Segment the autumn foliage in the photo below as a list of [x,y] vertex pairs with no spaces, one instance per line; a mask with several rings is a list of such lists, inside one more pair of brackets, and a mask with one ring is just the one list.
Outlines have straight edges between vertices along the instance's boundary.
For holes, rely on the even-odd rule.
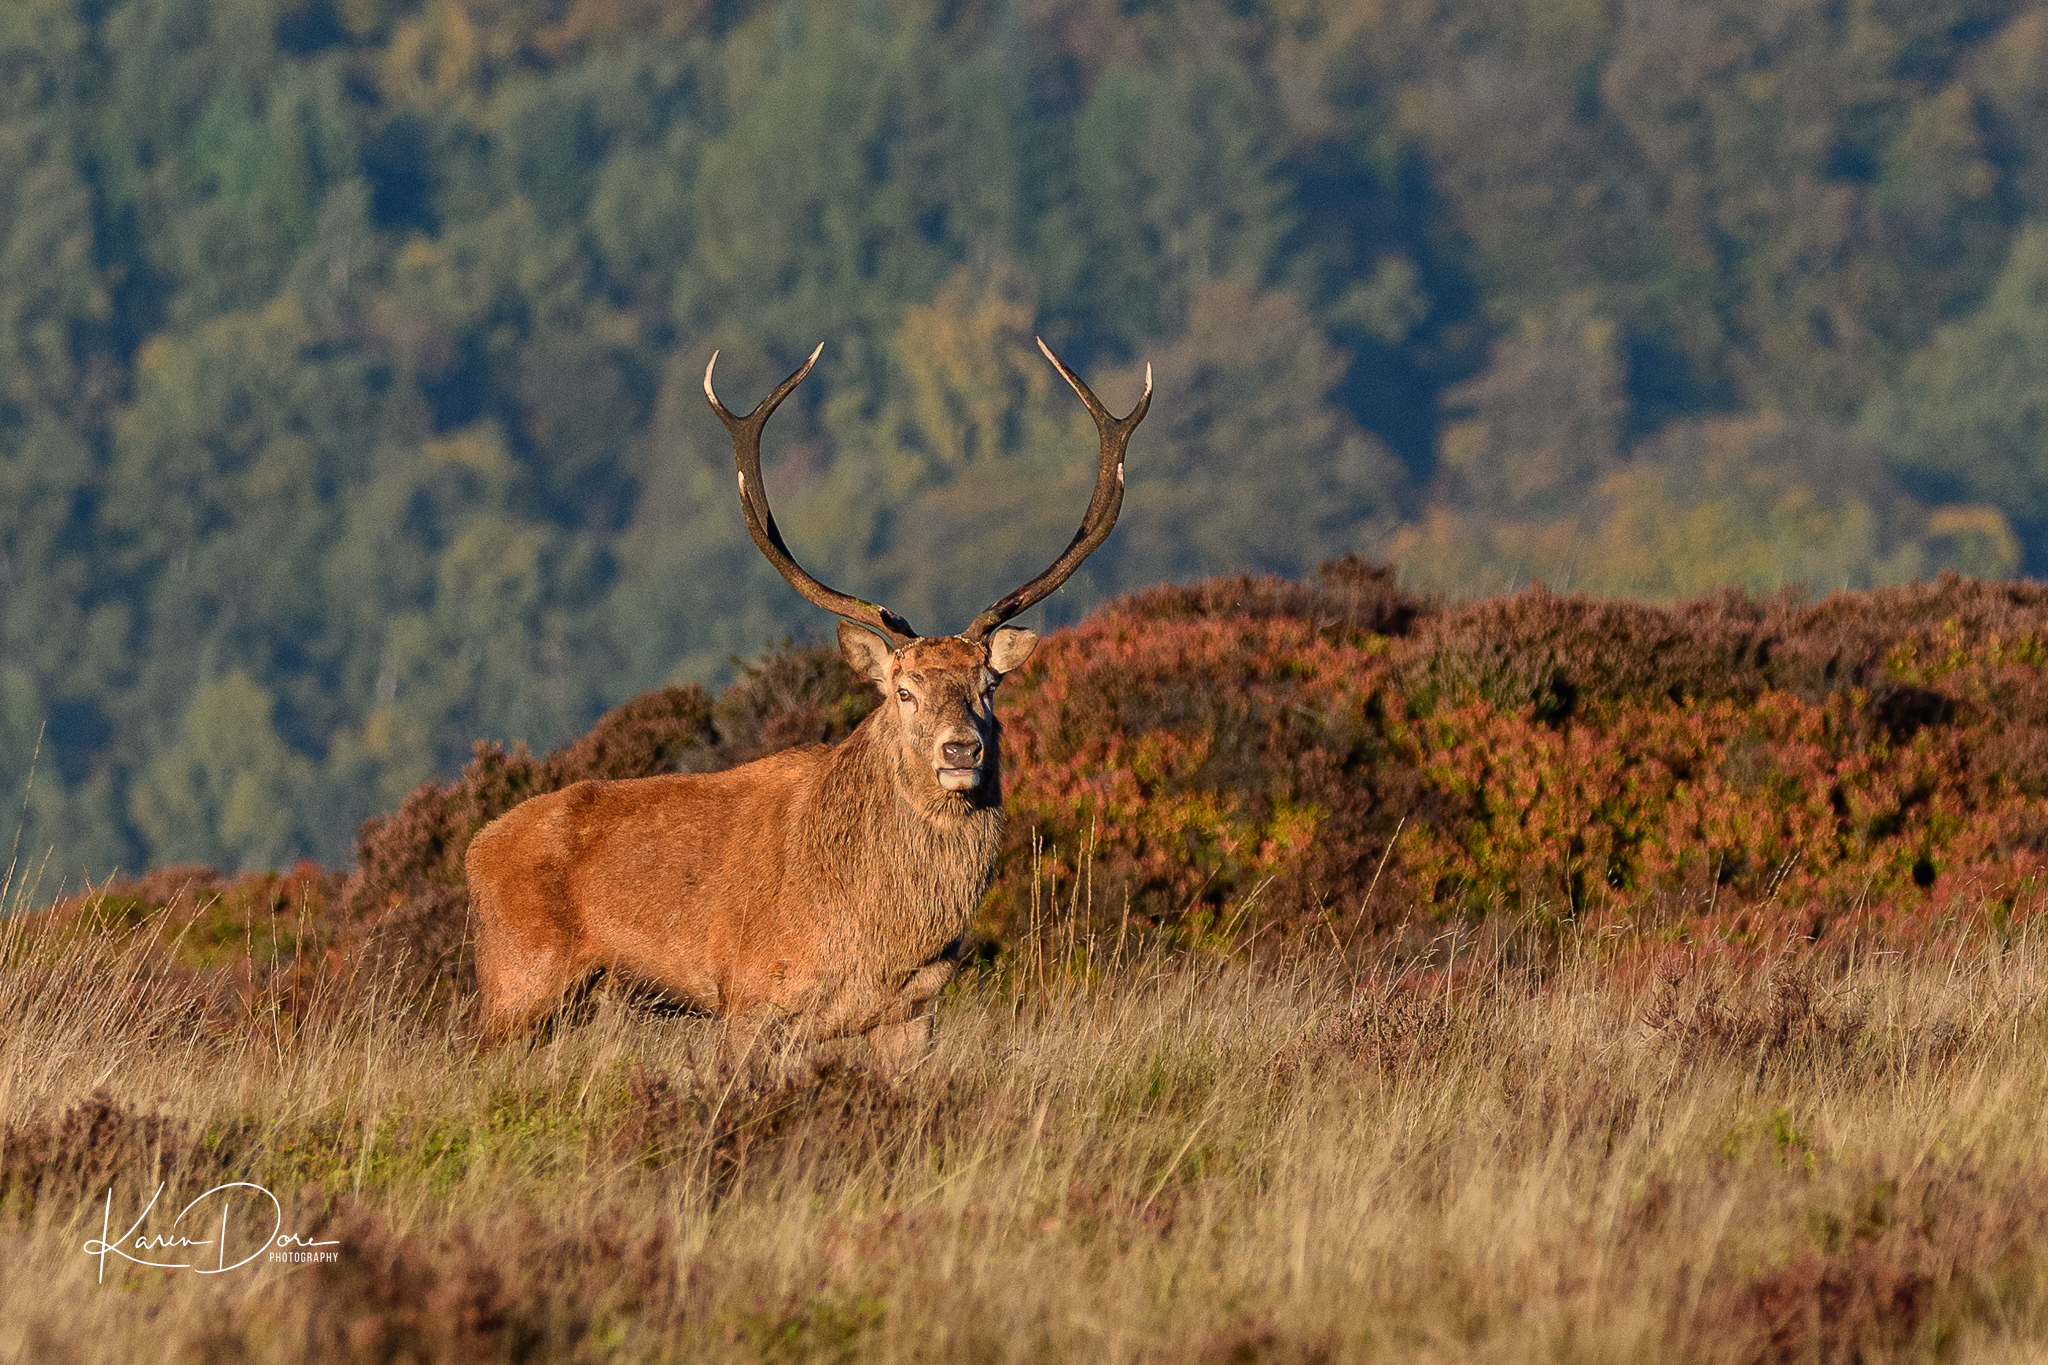
[[[2048,852],[2048,589],[1955,579],[1805,601],[1724,593],[1663,607],[1529,591],[1452,606],[1415,599],[1378,568],[1347,558],[1303,582],[1244,576],[1155,589],[1120,601],[1048,639],[1002,695],[1009,830],[1003,864],[976,931],[997,954],[1032,933],[1034,896],[1086,881],[1083,934],[1157,934],[1179,942],[1322,937],[1341,947],[1484,922],[1540,951],[1578,934],[1655,950],[1671,943],[1744,951],[1785,941],[1911,936],[1965,913],[2004,933],[2032,902]],[[397,963],[435,992],[468,989],[463,853],[475,831],[525,797],[578,780],[719,769],[792,744],[844,736],[872,703],[828,648],[789,645],[771,652],[716,698],[693,686],[649,692],[608,714],[581,740],[545,758],[483,742],[457,781],[427,783],[361,830],[353,872],[294,874],[330,913],[323,942],[342,958]],[[117,886],[104,905],[163,903],[188,883],[215,900],[261,891],[188,868]]]
[[[2042,675],[2048,592],[1956,579],[1804,602],[1722,594],[1665,608],[1530,592],[1433,610],[1411,603],[1365,622],[1330,597],[1368,576],[1356,562],[1330,565],[1307,591],[1252,579],[1151,592],[1122,602],[1047,642],[1012,702],[1009,792],[1016,850],[1035,835],[1070,876],[1080,851],[1093,850],[1095,887],[1120,882],[1147,919],[1201,926],[1238,914],[1301,932],[1319,918],[1341,939],[1439,920],[1503,917],[1522,927],[1613,924],[1753,941],[1780,928],[1813,938],[1844,917],[1881,924],[1942,914],[1961,903],[2008,917],[2037,886],[2048,825],[2048,697]],[[991,908],[1000,917],[1019,886],[1013,874]]]

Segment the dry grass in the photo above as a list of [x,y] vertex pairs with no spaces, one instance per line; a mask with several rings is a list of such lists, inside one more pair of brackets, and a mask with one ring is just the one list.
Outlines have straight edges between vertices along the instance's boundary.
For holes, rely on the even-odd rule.
[[[777,1085],[715,1074],[710,1024],[600,989],[584,1014],[532,1047],[478,1053],[459,1020],[367,981],[322,979],[289,1011],[253,990],[239,1019],[198,1010],[165,967],[167,915],[139,926],[0,922],[0,1358],[41,1360],[434,1359],[1836,1361],[2038,1359],[2048,1344],[2048,946],[2034,930],[1845,962],[1797,955],[1748,973],[1711,958],[1652,973],[1643,955],[1595,955],[1531,974],[1466,943],[1453,972],[1391,960],[1362,971],[1304,949],[1261,961],[1219,952],[1111,954],[1092,965],[1050,925],[1060,959],[1011,958],[946,1000],[937,1055],[906,1085],[851,1071]],[[117,1226],[162,1179],[167,1209],[227,1179],[264,1183],[284,1201],[286,1230],[341,1243],[335,1264],[253,1265],[218,1277],[107,1265],[84,1254],[112,1185]]]

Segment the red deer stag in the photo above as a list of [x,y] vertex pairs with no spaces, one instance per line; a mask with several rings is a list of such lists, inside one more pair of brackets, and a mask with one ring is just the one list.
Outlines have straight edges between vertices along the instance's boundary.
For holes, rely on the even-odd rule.
[[813,367],[823,345],[743,419],[728,412],[711,389],[715,352],[705,374],[705,395],[732,437],[744,520],[758,548],[802,596],[843,618],[838,637],[847,665],[876,684],[885,700],[843,743],[794,748],[721,773],[582,782],[528,800],[478,833],[466,855],[483,1025],[493,1036],[524,1030],[552,1011],[571,987],[602,967],[642,980],[729,1021],[726,1048],[750,1048],[763,1027],[782,1025],[799,1048],[865,1035],[883,1065],[902,1065],[929,1043],[932,1001],[954,974],[963,931],[990,879],[1001,832],[1000,730],[992,704],[999,680],[1027,660],[1037,635],[1002,623],[1052,594],[1107,537],[1121,508],[1125,446],[1150,405],[1151,373],[1131,414],[1118,420],[1041,340],[1040,347],[1095,420],[1100,440],[1098,479],[1079,532],[1047,571],[996,601],[957,636],[921,638],[900,614],[827,587],[794,561],[773,518],[762,482],[760,442],[766,421]]

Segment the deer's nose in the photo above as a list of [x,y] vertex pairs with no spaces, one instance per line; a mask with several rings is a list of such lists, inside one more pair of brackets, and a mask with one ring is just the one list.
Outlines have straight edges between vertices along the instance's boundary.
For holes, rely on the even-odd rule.
[[982,746],[979,740],[970,741],[948,741],[940,747],[947,767],[966,768],[977,766],[981,761]]

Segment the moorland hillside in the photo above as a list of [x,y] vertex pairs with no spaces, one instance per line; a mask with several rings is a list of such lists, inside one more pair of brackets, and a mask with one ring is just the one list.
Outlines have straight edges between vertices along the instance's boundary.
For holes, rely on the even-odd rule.
[[[994,958],[1038,942],[1056,901],[1090,907],[1064,951],[1134,937],[1174,944],[1325,941],[1352,955],[1484,923],[1539,963],[1598,938],[1610,954],[1683,942],[1760,952],[1789,937],[1846,945],[1963,921],[2000,933],[2032,904],[2048,861],[2048,588],[1954,578],[1810,600],[1725,593],[1659,606],[1531,590],[1460,604],[1421,599],[1397,587],[1390,571],[1347,557],[1303,580],[1242,576],[1141,592],[1050,636],[1000,694],[1008,820],[999,877],[973,927],[978,952]],[[788,645],[746,665],[726,690],[666,686],[624,703],[576,741],[546,756],[481,741],[458,780],[426,782],[359,830],[353,868],[254,875],[183,865],[113,884],[58,909],[139,920],[174,902],[211,923],[193,949],[241,957],[247,922],[262,921],[276,969],[304,970],[309,947],[406,967],[410,981],[440,1000],[470,989],[463,858],[474,832],[525,797],[579,780],[718,770],[788,746],[845,736],[875,701],[829,648]]]
[[[1660,608],[1532,590],[1458,606],[1415,600],[1359,561],[1335,561],[1310,581],[1236,577],[1135,595],[1052,637],[1003,694],[1013,821],[969,968],[937,1003],[937,1048],[912,1073],[732,1071],[717,1061],[718,1026],[605,982],[530,1041],[480,1047],[465,1004],[459,855],[479,824],[523,795],[579,777],[709,769],[848,730],[869,704],[828,652],[791,646],[752,663],[731,688],[649,691],[546,757],[483,744],[458,781],[426,783],[361,829],[355,868],[242,876],[183,866],[0,927],[0,1357],[60,1361],[984,1361],[1246,1362],[1654,1360],[1696,1365],[2039,1360],[2048,1318],[2048,946],[2041,934],[2048,593],[1958,579],[1809,601],[1718,595]],[[163,1239],[187,1200],[233,1256],[272,1226],[259,1186],[310,1253],[206,1276],[90,1254],[112,1226]]]

